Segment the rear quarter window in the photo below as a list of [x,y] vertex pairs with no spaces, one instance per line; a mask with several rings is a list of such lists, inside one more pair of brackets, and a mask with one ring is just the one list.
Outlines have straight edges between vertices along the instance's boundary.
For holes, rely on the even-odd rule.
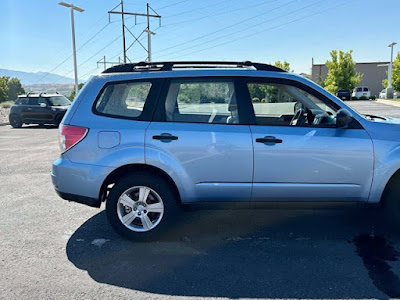
[[142,115],[144,107],[149,95],[152,84],[151,82],[146,82],[143,81],[139,82],[129,82],[108,84],[103,90],[94,107],[94,111],[102,115],[105,115],[117,117],[134,118],[132,119],[138,118]]

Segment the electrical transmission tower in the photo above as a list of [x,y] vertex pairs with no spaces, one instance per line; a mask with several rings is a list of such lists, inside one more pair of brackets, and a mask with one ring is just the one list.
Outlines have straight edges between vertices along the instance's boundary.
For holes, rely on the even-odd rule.
[[103,65],[105,71],[107,69],[107,65],[111,65],[112,66],[116,65],[121,64],[121,60],[119,56],[118,58],[118,62],[110,62],[106,61],[106,56],[103,56],[103,58],[101,60],[97,61],[97,67],[99,67],[99,65]]
[[[161,17],[147,2],[146,9],[147,7],[146,14],[140,13],[128,12],[124,11],[124,5],[123,0],[121,0],[120,4],[113,8],[112,10],[108,11],[110,18],[110,14],[120,14],[121,16],[122,25],[123,47],[123,62],[126,63],[129,59],[127,56],[127,52],[136,42],[140,44],[143,49],[147,52],[147,61],[152,61],[151,50],[151,36],[156,34],[150,30],[150,18],[158,18],[161,27]],[[147,18],[147,26],[138,37],[133,34],[125,24],[125,15],[130,15],[135,17],[135,25],[138,16]],[[126,37],[125,35],[126,31],[130,33],[133,36],[134,40],[130,45],[131,46],[126,47]],[[143,33],[147,33],[147,48],[138,40]],[[115,10],[120,7],[122,8],[119,12]],[[108,63],[104,61],[103,64],[105,65]]]

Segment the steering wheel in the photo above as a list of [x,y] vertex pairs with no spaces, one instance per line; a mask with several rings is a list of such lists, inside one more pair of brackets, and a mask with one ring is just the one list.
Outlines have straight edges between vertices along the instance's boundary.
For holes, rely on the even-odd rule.
[[290,125],[298,126],[302,126],[306,124],[306,120],[305,113],[306,111],[302,108],[300,108],[295,114],[291,121],[290,120]]

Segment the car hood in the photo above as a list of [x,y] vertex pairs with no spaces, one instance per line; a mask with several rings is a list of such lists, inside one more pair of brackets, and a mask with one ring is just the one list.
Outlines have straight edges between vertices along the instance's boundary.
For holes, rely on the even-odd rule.
[[366,118],[372,121],[376,122],[380,122],[394,124],[400,124],[400,118],[394,117],[383,116],[377,115],[372,115],[368,114],[363,116],[367,117]]

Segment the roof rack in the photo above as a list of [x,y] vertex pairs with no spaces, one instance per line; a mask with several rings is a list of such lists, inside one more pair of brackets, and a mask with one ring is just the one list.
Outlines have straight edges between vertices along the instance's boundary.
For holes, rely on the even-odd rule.
[[155,71],[171,71],[174,67],[174,69],[181,68],[244,68],[253,67],[257,70],[262,71],[287,72],[282,69],[272,65],[247,61],[242,62],[222,61],[180,61],[172,62],[174,61],[166,62],[149,62],[141,61],[143,62],[124,64],[113,66],[103,71],[102,73],[125,73],[132,72]]

